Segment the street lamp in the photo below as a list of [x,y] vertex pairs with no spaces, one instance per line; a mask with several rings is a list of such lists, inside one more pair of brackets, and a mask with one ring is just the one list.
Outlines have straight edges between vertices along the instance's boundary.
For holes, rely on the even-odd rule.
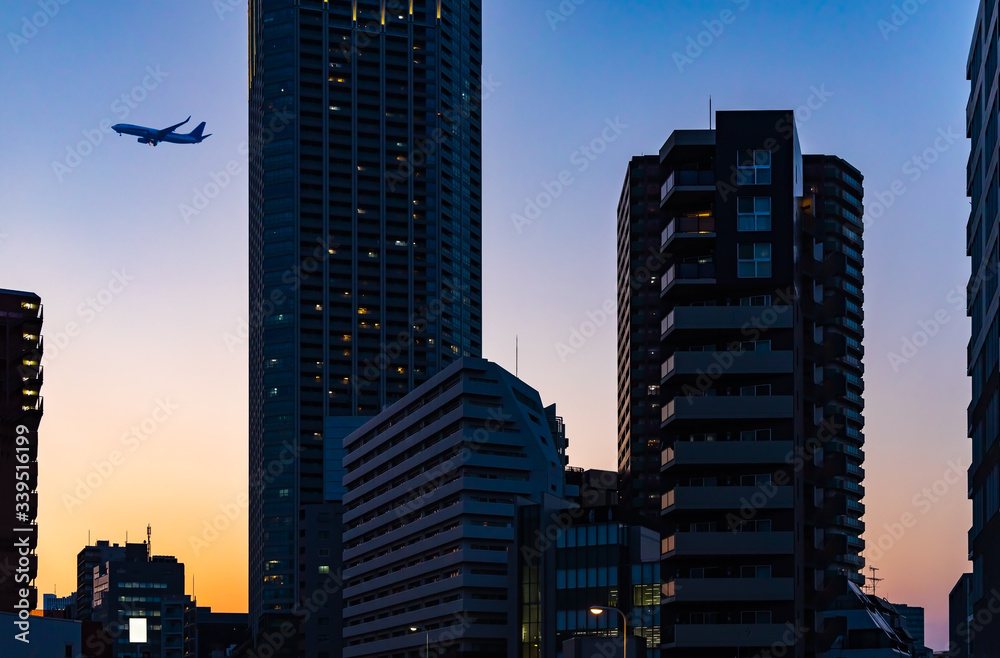
[[623,622],[623,656],[627,658],[627,621],[623,612],[615,607],[595,606],[590,606],[590,613],[594,615],[600,615],[604,612],[609,611],[607,612],[613,611],[621,615]]
[[425,651],[424,658],[429,658],[429,632],[426,628],[417,626],[411,626],[409,630],[412,632],[418,632],[422,630],[425,632]]

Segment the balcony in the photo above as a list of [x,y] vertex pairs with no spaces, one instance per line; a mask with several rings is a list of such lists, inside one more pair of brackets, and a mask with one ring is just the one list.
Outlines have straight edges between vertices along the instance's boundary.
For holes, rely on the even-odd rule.
[[715,218],[711,216],[699,216],[697,217],[677,217],[671,220],[661,235],[661,244],[664,249],[676,240],[680,239],[705,238],[715,238]]
[[661,408],[661,423],[691,420],[768,419],[793,418],[793,396],[772,396],[679,396],[671,400]]
[[[721,369],[720,375],[773,374],[791,373],[793,368],[793,352],[789,351],[755,352],[744,351],[712,352],[677,352],[670,356],[661,366],[661,382],[676,376],[698,376]],[[713,371],[708,370],[714,367]]]
[[755,326],[778,329],[787,329],[792,327],[792,313],[788,312],[791,306],[676,306],[661,320],[661,330],[663,334],[673,331],[689,331],[701,333],[714,330],[724,331],[741,329],[745,327]]
[[711,555],[775,555],[792,554],[794,547],[794,535],[791,531],[777,532],[740,532],[725,531],[721,532],[678,532],[661,540],[661,550],[663,554],[700,556]]
[[714,284],[716,277],[714,263],[683,263],[672,265],[661,280],[661,292],[667,292],[675,283],[696,284]]
[[718,441],[702,442],[678,441],[663,451],[664,458],[671,457],[662,463],[668,467],[694,465],[779,464],[791,463],[793,453],[793,443],[789,441],[768,441],[756,442]]
[[[667,502],[671,502],[672,512],[677,509],[690,510],[718,510],[737,509],[744,505],[752,506],[756,509],[787,509],[793,507],[793,492],[791,486],[760,485],[762,486],[677,486],[669,493],[671,500],[663,500],[665,511]],[[760,500],[763,495],[763,503],[759,505]]]
[[679,578],[663,587],[666,591],[668,585],[672,585],[673,595],[667,598],[672,602],[701,602],[724,601],[728,602],[749,601],[781,601],[794,599],[793,578]]
[[661,207],[675,191],[709,191],[714,193],[715,187],[715,170],[674,170],[661,188]]

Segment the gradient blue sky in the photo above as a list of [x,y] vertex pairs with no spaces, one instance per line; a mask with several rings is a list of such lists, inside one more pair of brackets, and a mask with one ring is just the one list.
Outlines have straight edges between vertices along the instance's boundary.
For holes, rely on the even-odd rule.
[[[881,591],[893,600],[927,607],[927,643],[939,649],[947,645],[947,593],[963,570],[971,507],[948,469],[964,471],[971,459],[964,421],[971,388],[964,369],[969,323],[957,295],[969,277],[963,242],[969,206],[963,190],[969,143],[964,137],[965,65],[978,2],[928,0],[894,32],[883,34],[878,21],[891,19],[895,2],[722,0],[677,2],[569,0],[484,0],[484,76],[495,87],[484,103],[484,355],[514,370],[514,335],[520,335],[520,376],[558,406],[567,421],[572,462],[583,467],[615,467],[615,322],[612,316],[575,353],[559,355],[558,346],[615,300],[615,208],[629,157],[657,151],[673,128],[707,128],[709,94],[716,109],[796,109],[820,89],[827,99],[797,117],[804,152],[839,154],[864,172],[866,192],[867,539],[871,547],[882,538]],[[76,552],[91,538],[138,539],[152,522],[154,551],[176,555],[187,564],[202,605],[242,611],[246,604],[246,419],[247,354],[239,327],[247,312],[246,42],[245,1],[68,2],[25,42],[10,43],[40,7],[36,0],[10,0],[0,5],[3,150],[0,159],[0,287],[34,290],[45,300],[46,406],[40,453],[41,590],[73,590]],[[107,135],[68,172],[54,170],[103,119],[165,127],[191,114],[215,135],[200,146],[139,146],[133,138]],[[518,230],[512,217],[565,170],[574,178],[540,216]],[[892,364],[888,357],[936,315],[947,322],[907,362]],[[733,19],[680,71],[674,58],[726,9]],[[608,120],[625,127],[583,171],[576,151],[600,136]],[[905,164],[950,131],[958,141],[939,140],[926,172]],[[214,197],[186,222],[180,206],[193,203],[198,189]],[[896,183],[905,189],[881,215],[873,202]],[[885,529],[908,513],[916,520],[897,541]],[[118,293],[103,292],[117,272],[132,277]],[[144,421],[153,430],[144,441],[122,436]],[[173,409],[161,423],[151,419],[159,400]],[[228,181],[212,172],[235,171]],[[103,466],[118,451],[118,465]]]

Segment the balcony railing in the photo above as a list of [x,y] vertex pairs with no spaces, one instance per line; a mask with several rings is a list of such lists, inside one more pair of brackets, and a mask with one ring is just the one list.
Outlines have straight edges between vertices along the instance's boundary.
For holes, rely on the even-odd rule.
[[671,266],[667,271],[662,280],[662,289],[665,289],[676,280],[690,280],[711,279],[715,279],[715,270],[714,263],[682,263]]
[[664,245],[676,234],[686,235],[709,234],[715,234],[715,218],[711,216],[699,216],[695,217],[677,217],[671,220],[661,235],[661,244]]
[[673,327],[675,323],[675,312],[673,309],[667,313],[667,315],[661,321],[661,334],[665,333]]
[[666,197],[675,186],[697,186],[701,185],[708,186],[714,186],[715,182],[715,172],[712,170],[674,170],[670,175],[664,184],[661,189],[661,199]]
[[672,354],[661,366],[661,379],[666,377],[675,370],[675,355]]

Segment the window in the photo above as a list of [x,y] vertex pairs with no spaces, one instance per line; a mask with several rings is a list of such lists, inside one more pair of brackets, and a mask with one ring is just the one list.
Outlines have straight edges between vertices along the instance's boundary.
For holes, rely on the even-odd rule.
[[739,197],[737,201],[738,221],[738,231],[771,231],[771,197]]
[[739,163],[737,173],[737,185],[763,185],[771,183],[771,152],[764,150],[752,150],[742,154],[738,154]]
[[740,432],[740,441],[771,441],[771,429],[759,429],[757,430],[745,430]]
[[740,299],[740,306],[771,306],[771,295],[757,295],[759,296],[745,297]]
[[762,385],[749,385],[740,387],[740,396],[767,396],[771,395],[771,384],[764,384]]
[[771,578],[771,566],[767,565],[750,565],[741,567],[741,578]]
[[737,273],[739,278],[766,278],[771,276],[771,243],[755,243],[751,244],[738,244],[738,269]]
[[714,612],[694,612],[690,614],[690,624],[718,624],[718,613]]
[[743,611],[741,614],[741,623],[746,624],[771,624],[771,611]]
[[768,486],[772,484],[772,478],[770,474],[757,474],[753,475],[742,475],[740,481],[740,486]]
[[759,340],[757,341],[747,341],[740,343],[740,351],[759,352],[767,352],[771,351],[771,340]]

